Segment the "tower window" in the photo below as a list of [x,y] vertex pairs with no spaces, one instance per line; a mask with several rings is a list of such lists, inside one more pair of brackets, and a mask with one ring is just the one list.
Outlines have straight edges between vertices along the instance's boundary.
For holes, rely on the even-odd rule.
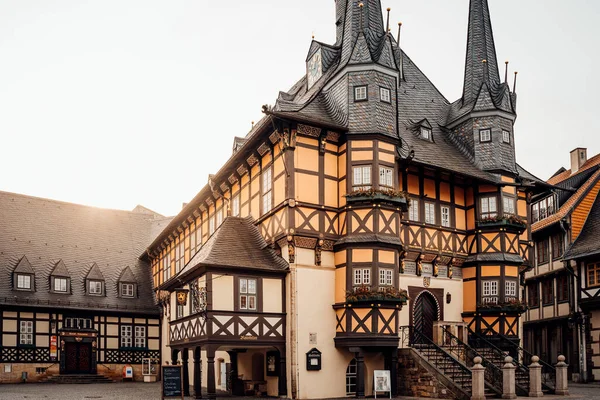
[[510,139],[510,132],[505,130],[504,129],[502,133],[503,135],[503,142],[506,143],[510,144],[511,140]]
[[489,129],[482,129],[484,130],[480,130],[480,142],[491,142],[491,130]]
[[354,88],[354,96],[355,96],[354,100],[357,101],[366,101],[367,99],[367,86],[358,86]]
[[370,268],[357,268],[353,270],[354,275],[353,279],[353,283],[355,286],[362,285],[369,285],[371,284],[370,273],[371,272]]
[[495,218],[497,215],[497,198],[494,196],[490,196],[488,197],[483,197],[480,199],[481,209],[481,213],[480,211],[481,218]]
[[391,94],[390,89],[385,88],[381,87],[380,90],[380,98],[382,102],[391,103]]
[[392,168],[384,167],[380,167],[380,183],[379,181],[380,186],[390,187],[389,188],[393,187],[393,170]]
[[362,166],[353,166],[353,186],[355,190],[359,190],[363,189],[366,190],[371,188],[372,181],[371,176],[371,165],[364,165]]

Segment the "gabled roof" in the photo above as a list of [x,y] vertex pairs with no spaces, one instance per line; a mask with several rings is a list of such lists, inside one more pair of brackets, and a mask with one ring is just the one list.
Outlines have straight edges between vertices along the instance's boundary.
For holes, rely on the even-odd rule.
[[29,261],[26,256],[23,256],[15,267],[12,272],[14,273],[33,274],[35,273]]
[[600,167],[600,154],[599,154],[587,160],[576,173],[572,174],[571,169],[567,170],[564,168],[562,168],[553,176],[547,181],[549,184],[556,185],[566,180],[592,168]]
[[50,275],[52,276],[65,277],[70,277],[69,271],[68,270],[65,264],[62,260],[59,260],[55,265]]
[[600,168],[564,203],[556,213],[548,217],[537,222],[532,225],[532,232],[537,232],[559,221],[570,213],[590,191],[598,181],[600,177]]
[[227,268],[236,268],[252,270],[275,271],[287,271],[289,267],[288,263],[273,250],[269,247],[251,218],[227,217],[206,243],[186,265],[181,274],[185,275],[197,267],[203,266]]
[[120,276],[118,281],[120,282],[133,283],[137,283],[137,280],[130,267],[128,265],[122,272]]
[[590,212],[583,228],[580,234],[570,248],[565,252],[564,259],[568,260],[597,255],[600,254],[600,199],[597,198]]
[[[0,191],[0,308],[7,304],[17,304],[29,307],[39,307],[79,309],[97,309],[127,313],[139,313],[157,315],[159,311],[155,304],[150,265],[138,257],[152,239],[152,231],[158,220],[152,213],[103,209]],[[125,300],[119,297],[116,284],[125,266],[129,266],[137,279],[139,297]],[[19,271],[35,274],[35,292],[13,291],[11,275],[17,266]],[[49,289],[50,277],[65,274],[65,269],[71,281],[71,294],[54,293]],[[105,296],[90,296],[86,294],[85,280],[88,276],[105,278]]]
[[86,276],[86,279],[91,280],[100,280],[104,281],[105,280],[104,276],[96,263],[93,263]]

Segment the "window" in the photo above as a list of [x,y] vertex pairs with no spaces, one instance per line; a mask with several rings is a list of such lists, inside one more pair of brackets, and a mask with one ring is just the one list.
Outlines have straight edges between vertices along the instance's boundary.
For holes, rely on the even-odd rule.
[[491,130],[489,129],[482,129],[484,130],[480,130],[480,142],[491,142]]
[[353,271],[354,276],[353,279],[353,284],[354,286],[365,285],[370,285],[371,283],[370,276],[370,272],[371,272],[370,268],[355,268]]
[[544,240],[539,241],[536,243],[537,253],[537,257],[538,265],[544,264],[548,262],[548,254],[549,248],[548,250],[549,243],[548,239],[544,239]]
[[485,304],[494,303],[498,303],[498,281],[483,281],[483,290],[482,303]]
[[132,326],[130,325],[122,325],[121,328],[121,338],[120,343],[121,347],[132,347]]
[[237,196],[233,197],[232,202],[232,216],[236,217],[239,216],[240,212],[240,201],[239,203],[240,198],[238,194]]
[[69,317],[64,319],[64,324],[63,324],[65,328],[74,329],[92,329],[92,320],[87,318],[81,318]]
[[33,321],[20,321],[20,331],[19,329],[20,338],[19,343],[22,345],[33,345]]
[[120,292],[122,297],[134,297],[135,292],[134,289],[134,284],[132,283],[121,283],[120,286]]
[[355,101],[363,101],[367,100],[367,86],[358,86],[354,88],[354,91]]
[[17,289],[30,290],[31,290],[31,275],[17,274],[17,286],[16,284]]
[[135,347],[141,348],[145,348],[146,346],[146,327],[144,326],[135,326]]
[[263,201],[263,213],[268,213],[272,208],[272,171],[270,167],[263,171],[262,177]]
[[177,244],[176,249],[176,256],[175,254],[176,260],[176,273],[179,273],[184,266],[184,257],[185,253],[184,244],[185,241],[181,241]]
[[393,270],[391,269],[379,269],[379,286],[392,286],[393,284]]
[[382,102],[391,103],[391,93],[389,89],[385,88],[380,88],[380,98]]
[[199,251],[202,246],[202,227],[200,222],[198,220],[197,224],[197,228],[195,232],[195,246],[196,246],[195,250],[196,252]]
[[554,290],[553,279],[548,279],[542,282],[542,291],[543,303],[544,305],[551,304],[554,302]]
[[431,129],[425,127],[421,127],[421,136],[422,138],[427,140],[431,140]]
[[410,200],[409,213],[409,220],[414,221],[419,221],[419,201],[416,199],[412,199]]
[[393,171],[395,171],[391,168],[385,167],[380,167],[380,177],[379,182],[380,186],[383,186],[391,188],[393,187]]
[[89,280],[91,281],[88,281],[88,288],[89,288],[88,292],[89,294],[100,295],[102,294],[102,281],[93,280]]
[[215,217],[214,215],[210,217],[209,222],[209,235],[212,235],[214,233],[215,229]]
[[529,287],[528,285],[528,291],[529,293],[528,298],[528,303],[530,307],[538,307],[539,305],[539,286],[537,282],[532,283]]
[[450,208],[447,206],[441,206],[441,225],[444,227],[450,227]]
[[53,278],[53,291],[58,292],[67,292],[67,278]]
[[587,285],[588,287],[600,285],[600,263],[595,263],[593,264],[588,264],[587,267]]
[[434,203],[425,202],[425,222],[428,224],[435,224],[436,220],[435,205]]
[[170,252],[168,252],[163,259],[163,282],[165,282],[170,279],[171,275],[170,260]]
[[217,211],[216,216],[216,225],[217,227],[221,226],[221,225],[223,221],[223,213],[224,209],[220,209],[222,210]]
[[482,197],[480,200],[481,210],[480,215],[481,213],[481,218],[493,218],[497,217],[497,200],[495,196],[489,196],[487,197]]
[[558,302],[568,301],[569,299],[568,286],[568,277],[565,275],[561,275],[556,278],[557,284],[557,298]]
[[536,222],[554,214],[556,210],[555,211],[554,199],[553,195],[552,195],[532,205],[532,222]]
[[563,241],[562,234],[559,233],[552,236],[552,256],[554,260],[561,258],[563,254]]
[[364,166],[353,166],[353,187],[355,190],[364,189],[370,189],[372,184],[371,175],[371,165],[366,165]]
[[505,196],[503,196],[503,209],[504,215],[515,215],[515,199],[511,197]]
[[506,143],[510,144],[510,132],[505,130],[503,130],[502,133],[503,142]]
[[506,281],[505,282],[505,299],[506,301],[511,300],[516,300],[517,296],[517,281],[508,280]]
[[179,319],[184,317],[184,305],[178,304],[177,303],[176,310],[176,318]]
[[257,310],[257,279],[241,278],[239,280],[240,297],[239,300],[239,308],[243,310]]
[[196,243],[196,230],[195,223],[191,226],[189,237],[189,241],[190,257],[193,257],[195,253]]

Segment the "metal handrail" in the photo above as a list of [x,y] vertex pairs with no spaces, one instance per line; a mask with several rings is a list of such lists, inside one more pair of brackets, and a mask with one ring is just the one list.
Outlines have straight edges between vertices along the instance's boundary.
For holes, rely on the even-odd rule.
[[[551,390],[555,390],[556,374],[556,368],[550,364],[540,359],[539,359],[538,363],[542,366],[542,385]],[[531,360],[534,355],[523,348],[511,340],[507,337],[503,335],[498,335],[502,340],[508,344],[516,351],[521,362],[525,361],[525,356],[527,360]]]
[[[504,361],[507,355],[508,355],[506,351],[502,350],[482,336],[476,333],[469,328],[469,334],[474,337],[475,337],[477,342],[482,343],[486,348],[491,349],[494,355]],[[517,360],[513,358],[512,363],[516,368],[514,373],[519,373],[527,378],[527,387],[523,387],[517,383],[516,386],[524,396],[528,395],[529,389],[529,368]]]
[[497,394],[502,394],[503,388],[503,373],[501,369],[491,361],[489,360],[482,354],[470,346],[464,343],[444,326],[442,326],[443,333],[445,334],[445,337],[450,339],[450,347],[452,352],[456,352],[458,357],[464,359],[467,366],[472,367],[474,364],[473,359],[479,356],[482,360],[482,364],[485,368],[484,379],[492,388]]
[[[435,350],[437,354],[441,355],[444,360],[449,362],[450,366],[446,363],[441,363],[435,359],[428,359],[435,367],[441,370],[446,374],[450,367],[450,372],[466,373],[472,376],[472,371],[465,365],[456,359],[446,351],[433,342],[430,338],[418,330],[414,329],[413,332],[411,344],[414,349],[420,352],[421,348],[417,345],[425,345]],[[460,382],[453,382],[464,391],[471,394],[473,390],[465,388]]]

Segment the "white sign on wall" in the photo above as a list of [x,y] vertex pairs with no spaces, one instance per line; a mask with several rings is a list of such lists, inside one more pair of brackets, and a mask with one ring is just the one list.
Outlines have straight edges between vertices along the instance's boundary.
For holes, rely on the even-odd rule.
[[390,400],[391,398],[391,375],[389,370],[374,370],[374,394],[377,399],[377,392],[385,392],[389,393]]

